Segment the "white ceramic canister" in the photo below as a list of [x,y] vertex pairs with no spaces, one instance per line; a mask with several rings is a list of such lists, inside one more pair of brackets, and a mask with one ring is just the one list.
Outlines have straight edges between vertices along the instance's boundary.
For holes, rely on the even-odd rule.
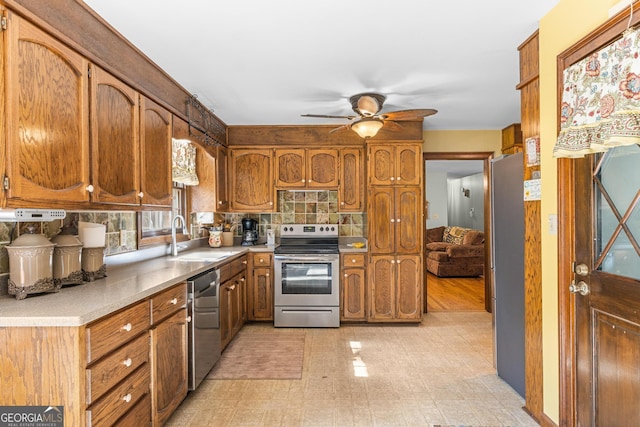
[[8,293],[16,296],[19,300],[24,299],[27,295],[51,291],[56,292],[61,288],[54,283],[52,265],[54,248],[55,244],[50,241],[44,236],[33,232],[33,228],[29,228],[27,232],[19,237],[12,243],[6,247],[9,257],[10,276],[9,280]]
[[56,244],[53,254],[53,276],[55,284],[62,286],[66,285],[79,284],[83,283],[83,279],[81,262],[82,242],[76,236],[69,234],[59,234],[50,240]]
[[89,248],[85,247],[82,248],[82,256],[81,261],[83,276],[83,280],[89,282],[106,277],[106,266],[104,262],[104,254],[105,246],[101,247],[93,247]]

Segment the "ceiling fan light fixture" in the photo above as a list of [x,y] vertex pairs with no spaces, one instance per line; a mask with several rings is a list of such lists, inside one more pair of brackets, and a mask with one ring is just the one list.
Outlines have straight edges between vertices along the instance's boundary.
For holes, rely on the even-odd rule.
[[374,137],[383,126],[383,121],[377,118],[370,117],[365,117],[355,122],[351,125],[351,129],[355,132],[362,138],[369,138]]
[[357,102],[357,107],[359,111],[362,115],[366,117],[370,117],[376,114],[380,110],[380,106],[377,100],[370,96],[361,96]]
[[377,114],[381,110],[386,97],[380,94],[372,92],[367,92],[354,95],[349,98],[353,110],[361,116],[364,117],[371,117]]

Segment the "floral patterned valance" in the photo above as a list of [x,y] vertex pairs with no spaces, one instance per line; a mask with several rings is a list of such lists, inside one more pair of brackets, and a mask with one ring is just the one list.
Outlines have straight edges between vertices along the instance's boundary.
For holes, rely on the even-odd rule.
[[173,181],[187,185],[198,185],[199,181],[196,172],[196,149],[189,140],[183,139],[173,139],[172,144],[172,179]]
[[626,31],[622,38],[587,57],[564,70],[564,86],[561,109],[561,129],[554,151],[554,157],[582,157],[587,154],[605,151],[612,147],[640,143],[640,38],[638,30]]

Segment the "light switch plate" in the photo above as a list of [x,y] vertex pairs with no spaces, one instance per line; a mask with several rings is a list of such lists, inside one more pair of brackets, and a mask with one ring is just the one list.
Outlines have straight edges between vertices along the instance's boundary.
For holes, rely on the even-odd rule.
[[549,214],[548,219],[548,233],[551,235],[557,235],[557,214]]

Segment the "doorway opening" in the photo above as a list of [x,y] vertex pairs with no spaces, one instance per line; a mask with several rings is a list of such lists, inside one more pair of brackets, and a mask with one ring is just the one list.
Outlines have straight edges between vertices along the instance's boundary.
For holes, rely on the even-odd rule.
[[[427,253],[424,251],[424,311],[428,313],[429,289],[430,282],[433,288],[432,308],[438,305],[445,310],[447,306],[454,307],[461,298],[483,298],[484,311],[492,312],[491,262],[490,179],[490,162],[493,157],[493,152],[441,152],[439,153],[423,153],[425,169],[425,193],[424,216],[426,223],[424,241],[427,242],[427,229],[445,225],[460,225],[458,224],[449,224],[449,218],[463,226],[481,230],[484,234],[484,264],[483,275],[478,277],[448,278],[439,277],[427,271]],[[453,186],[463,195],[462,202],[449,202],[448,192],[453,192]],[[441,185],[447,185],[446,191],[430,190],[435,183],[429,182],[429,176],[432,181],[442,180]],[[453,171],[448,185],[445,178],[443,182],[441,172],[448,170]],[[446,206],[462,205],[460,212],[449,213]],[[447,299],[446,293],[454,288],[456,292],[451,294],[451,299]],[[482,283],[481,295],[478,295],[478,282]],[[464,181],[461,177],[479,175]],[[472,194],[477,201],[471,201]]]

